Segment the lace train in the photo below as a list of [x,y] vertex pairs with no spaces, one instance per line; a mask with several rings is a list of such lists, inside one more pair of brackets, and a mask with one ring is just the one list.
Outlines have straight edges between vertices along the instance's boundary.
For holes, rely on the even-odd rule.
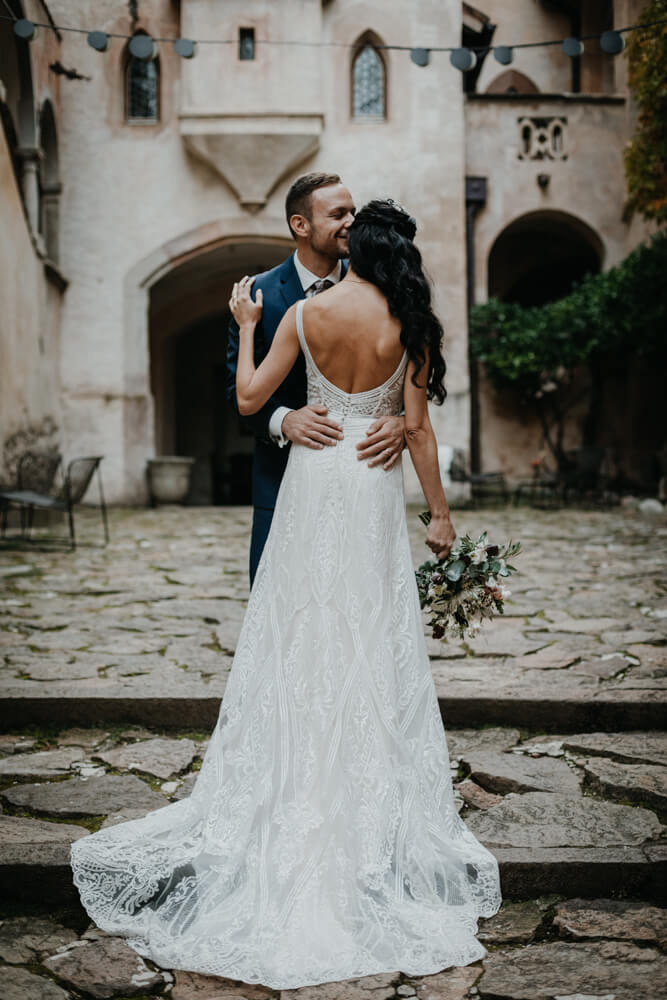
[[180,968],[285,989],[391,971],[421,976],[475,961],[487,953],[475,936],[478,917],[495,914],[501,903],[497,861],[466,828],[454,804],[447,745],[425,643],[409,545],[400,464],[388,473],[357,460],[355,446],[371,420],[348,406],[340,409],[346,439],[335,447],[318,451],[292,446],[268,542],[257,573],[217,723],[191,797],[73,842],[71,850],[73,877],[86,911],[103,930],[125,936],[134,950],[168,968]]

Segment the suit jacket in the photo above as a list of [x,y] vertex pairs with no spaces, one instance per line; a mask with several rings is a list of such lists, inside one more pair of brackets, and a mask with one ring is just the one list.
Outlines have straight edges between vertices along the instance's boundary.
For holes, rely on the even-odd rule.
[[[301,354],[286,378],[258,413],[240,418],[255,436],[252,486],[254,507],[274,509],[290,446],[280,447],[269,436],[269,420],[278,406],[285,406],[296,409],[306,405],[307,397],[305,362]],[[252,294],[254,300],[257,288],[263,291],[263,312],[254,334],[255,364],[259,365],[268,352],[279,324],[287,309],[305,295],[294,264],[293,254],[281,264],[257,276],[254,282]],[[229,328],[227,352],[227,394],[238,415],[235,383],[239,343],[239,332],[237,322],[232,318]],[[343,275],[347,268],[343,265]]]

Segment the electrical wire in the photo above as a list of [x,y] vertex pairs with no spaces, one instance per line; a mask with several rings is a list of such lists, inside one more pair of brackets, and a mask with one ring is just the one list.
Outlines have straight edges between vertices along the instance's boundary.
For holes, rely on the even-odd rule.
[[[498,43],[482,46],[421,46],[428,52],[452,52],[465,48],[477,54],[487,53],[496,48],[516,49],[558,46],[563,44],[564,39],[536,42],[523,42],[502,46]],[[357,43],[350,43],[331,41],[280,40],[275,39],[255,39],[255,45],[289,46],[325,48],[326,47],[355,48]],[[89,29],[38,22],[32,22],[35,27],[43,27],[49,30],[82,34],[90,34]],[[654,21],[613,29],[618,35],[667,23],[667,17]],[[193,39],[197,45],[238,45],[238,39]],[[375,46],[378,50],[393,51],[412,51],[419,46],[405,45],[380,44]],[[109,38],[132,39],[134,35],[115,32],[104,32]],[[0,20],[17,20],[6,0],[1,0],[11,16],[0,14]],[[173,44],[178,38],[152,37],[153,41]],[[599,39],[599,33],[577,36],[580,41]]]

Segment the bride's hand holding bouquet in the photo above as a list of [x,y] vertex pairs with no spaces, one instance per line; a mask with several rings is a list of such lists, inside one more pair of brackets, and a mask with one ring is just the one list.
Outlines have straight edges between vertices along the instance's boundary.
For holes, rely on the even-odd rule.
[[425,543],[435,552],[437,559],[426,562],[420,566],[416,574],[421,608],[429,613],[433,637],[444,641],[451,632],[460,638],[473,637],[481,626],[482,622],[504,612],[504,601],[512,594],[502,581],[517,570],[507,561],[521,552],[520,543],[510,541],[503,546],[489,543],[486,531],[476,540],[466,534],[454,545],[443,545],[440,549],[433,542],[443,542],[443,524],[427,511],[419,516],[429,529]]
[[425,543],[434,553],[439,560],[445,559],[449,554],[454,544],[456,537],[456,532],[453,526],[449,513],[447,513],[431,516],[428,524],[428,529]]

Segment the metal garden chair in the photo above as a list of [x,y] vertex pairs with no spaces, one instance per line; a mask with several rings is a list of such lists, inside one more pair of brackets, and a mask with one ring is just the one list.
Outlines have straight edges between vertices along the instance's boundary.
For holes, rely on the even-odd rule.
[[20,512],[21,537],[24,541],[30,539],[35,509],[53,510],[65,512],[68,518],[70,546],[72,550],[76,548],[76,541],[74,517],[74,507],[81,503],[95,473],[97,477],[99,489],[99,504],[104,528],[105,544],[109,541],[108,521],[99,466],[104,456],[81,457],[69,461],[61,489],[56,489],[54,485],[57,472],[62,462],[60,455],[26,452],[20,459],[17,472],[17,489],[0,492],[0,503],[2,507],[2,537],[5,538],[9,510],[12,505],[17,506]]

